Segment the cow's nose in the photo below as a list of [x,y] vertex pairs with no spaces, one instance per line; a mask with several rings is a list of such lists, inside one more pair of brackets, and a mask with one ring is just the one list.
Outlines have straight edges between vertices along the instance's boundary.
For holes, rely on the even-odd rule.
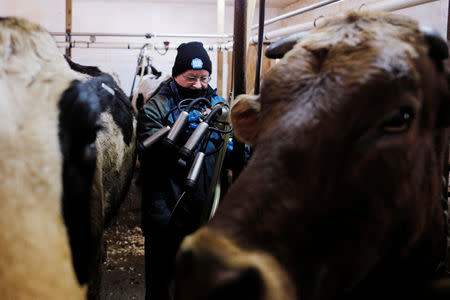
[[264,284],[262,276],[259,270],[252,266],[246,266],[234,267],[226,264],[222,261],[218,261],[216,257],[200,256],[191,250],[181,250],[178,255],[176,267],[174,287],[174,300],[203,300],[210,299],[219,300],[232,299],[259,300],[263,299]]
[[263,295],[265,291],[264,277],[260,268],[256,265],[251,263],[251,259],[247,259],[245,254],[228,242],[223,239],[217,238],[213,232],[205,231],[200,230],[200,234],[198,232],[185,238],[177,255],[174,282],[174,299],[179,300],[234,299],[259,300],[266,299]]

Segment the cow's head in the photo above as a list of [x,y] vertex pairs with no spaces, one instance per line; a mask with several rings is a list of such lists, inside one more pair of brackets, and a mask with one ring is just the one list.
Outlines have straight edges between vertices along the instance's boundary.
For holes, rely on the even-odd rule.
[[231,117],[236,136],[254,146],[254,152],[247,166],[232,187],[210,223],[184,240],[178,255],[175,283],[177,299],[204,299],[239,298],[243,289],[247,299],[333,299],[338,296],[392,291],[406,282],[431,278],[446,250],[442,196],[442,170],[446,140],[444,132],[449,123],[449,91],[443,63],[448,51],[442,41],[422,32],[415,21],[402,16],[378,13],[351,13],[346,16],[330,20],[300,40],[265,76],[260,96],[240,96],[232,106]]

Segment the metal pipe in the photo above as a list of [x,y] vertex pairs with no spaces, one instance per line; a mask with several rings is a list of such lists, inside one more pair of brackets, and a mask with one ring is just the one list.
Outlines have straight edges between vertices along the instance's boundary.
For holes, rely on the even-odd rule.
[[232,50],[233,48],[233,42],[230,42],[226,43],[218,44],[204,45],[204,46],[206,50],[211,51],[219,51],[223,50],[225,51]]
[[438,0],[390,0],[388,1],[380,1],[366,5],[361,6],[361,10],[372,10],[393,11],[398,10],[431,2],[440,1]]
[[[74,32],[69,35],[72,36],[96,36],[119,37],[140,37],[151,38],[170,37],[174,37],[197,38],[232,38],[234,35],[226,34],[166,34],[144,33],[137,34],[117,33],[94,33],[78,32]],[[66,36],[66,33],[62,32],[50,32],[51,35],[56,36]]]
[[191,38],[189,37],[196,38],[232,38],[233,36],[234,35],[226,34],[154,34],[153,37],[182,37]]
[[[74,36],[100,36],[119,37],[141,37],[150,38],[154,36],[150,33],[136,34],[116,33],[98,33],[74,32],[69,35]],[[67,33],[57,32],[51,32],[49,33],[53,36],[65,36],[66,34]]]
[[[298,9],[290,12],[276,17],[268,20],[264,22],[264,26],[274,23],[281,20],[307,12],[335,2],[343,1],[341,0],[327,0],[325,1],[320,2]],[[255,29],[259,27],[259,24],[256,24],[251,27],[251,29]],[[263,21],[259,20],[260,24]]]
[[[427,3],[439,1],[440,0],[389,0],[385,1],[380,1],[372,4],[364,5],[359,8],[362,10],[375,10],[390,11],[394,11]],[[286,27],[276,30],[271,31],[264,34],[264,39],[268,41],[297,32],[308,31],[314,28],[314,21],[312,21]],[[257,35],[255,35],[250,38],[249,43],[257,43]],[[316,25],[318,25],[327,18],[321,18],[316,20]]]
[[[57,41],[56,43],[59,48],[79,48],[102,49],[142,49],[142,43],[137,43],[115,42],[100,42],[78,41],[72,41],[70,44],[69,42]],[[227,51],[233,49],[233,42],[228,42],[230,43],[218,44],[204,45],[204,48],[208,51]],[[150,45],[149,49],[165,50],[167,48],[163,45]],[[167,50],[176,50],[179,45],[169,45]]]
[[[223,92],[224,88],[223,86],[224,82],[223,71],[223,53],[219,52],[217,56],[217,80],[216,84],[217,92],[219,96],[223,96]],[[224,31],[225,17],[225,0],[217,0],[217,33],[220,34],[224,34],[225,30]],[[219,38],[216,42],[220,44],[222,44],[223,43],[223,39]]]
[[[313,21],[309,22],[308,22],[279,29],[264,33],[264,40],[268,41],[288,35],[293,33],[298,32],[308,31],[314,28],[314,22]],[[256,43],[257,41],[257,37],[256,35],[251,37],[249,42],[252,43]]]
[[[105,49],[141,49],[143,45],[142,43],[107,42],[100,42],[78,41],[72,41],[72,43],[56,41],[58,47],[82,48]],[[161,45],[151,45],[150,49],[165,50],[167,46]],[[167,50],[174,50],[178,47],[174,45],[169,45]]]
[[264,27],[263,23],[265,15],[265,0],[260,0],[259,5],[260,5],[259,10],[259,24],[261,24],[259,27],[258,37],[257,52],[257,59],[255,71],[255,78],[254,93],[255,95],[259,94],[260,85],[261,67],[262,57],[262,53],[263,37]]

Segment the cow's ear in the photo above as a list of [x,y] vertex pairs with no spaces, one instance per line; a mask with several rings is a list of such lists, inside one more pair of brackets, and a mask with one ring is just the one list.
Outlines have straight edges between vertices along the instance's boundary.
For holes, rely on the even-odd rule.
[[426,43],[428,47],[428,54],[430,58],[434,61],[438,69],[444,73],[447,85],[446,89],[442,98],[439,108],[439,112],[438,119],[437,123],[439,127],[450,127],[450,77],[449,42],[443,39],[439,33],[435,29],[421,25],[420,29],[424,37]]
[[449,57],[449,50],[448,46],[447,41],[442,38],[438,31],[432,28],[425,26],[421,26],[420,29],[428,46],[428,52],[430,57],[436,61],[441,62]]
[[259,96],[251,95],[239,95],[235,100],[232,105],[231,110],[231,121],[233,126],[234,132],[235,137],[239,140],[249,145],[254,145],[256,141],[257,134],[259,130],[259,117],[260,107]]
[[136,100],[136,108],[138,111],[143,107],[144,103],[144,97],[142,93],[139,93]]

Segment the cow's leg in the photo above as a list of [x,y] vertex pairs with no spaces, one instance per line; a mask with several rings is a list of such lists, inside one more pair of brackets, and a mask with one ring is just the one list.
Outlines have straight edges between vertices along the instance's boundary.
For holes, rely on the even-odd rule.
[[102,284],[102,267],[105,250],[103,233],[104,231],[104,216],[103,212],[104,202],[104,198],[101,173],[97,169],[95,174],[93,188],[93,200],[91,204],[91,222],[92,226],[91,231],[91,238],[94,245],[93,261],[93,265],[90,269],[90,277],[88,291],[88,300],[96,300],[100,299],[100,292]]

